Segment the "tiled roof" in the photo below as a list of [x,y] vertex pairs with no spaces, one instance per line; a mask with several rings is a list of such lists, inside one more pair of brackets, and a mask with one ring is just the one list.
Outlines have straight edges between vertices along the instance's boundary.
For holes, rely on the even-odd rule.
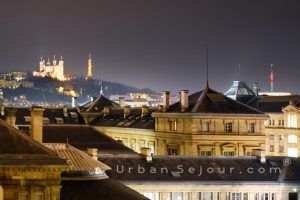
[[84,151],[88,148],[98,148],[98,153],[105,154],[131,154],[135,152],[127,147],[122,143],[117,141],[103,133],[90,126],[86,125],[44,125],[43,128],[43,143],[66,143],[68,140],[68,143],[77,148]]
[[[263,114],[263,113],[251,107],[246,105],[227,97],[221,93],[215,91],[208,87],[203,90],[199,92],[189,95],[188,100],[189,100],[189,104],[188,109],[184,112],[199,113],[212,113],[233,114]],[[174,103],[176,104],[171,105],[167,111],[168,112],[181,112],[181,106],[180,102]]]
[[97,180],[81,181],[61,181],[62,186],[60,199],[63,200],[101,200],[99,199],[108,200],[144,200],[148,199],[139,193],[124,185],[112,179],[108,178],[108,179]]
[[290,104],[289,103],[290,101],[295,102],[300,102],[300,95],[293,95],[289,96],[257,96],[251,99],[247,104],[250,106],[263,112],[271,113],[274,112],[282,112],[282,108],[283,108]]
[[0,122],[0,164],[6,165],[11,164],[18,164],[22,165],[31,164],[38,164],[45,165],[50,164],[48,165],[56,164],[60,165],[61,164],[65,164],[65,160],[59,158],[55,152],[47,148],[34,140],[20,131],[9,125],[1,119]]
[[109,115],[104,116],[103,113],[90,123],[90,125],[97,126],[121,127],[126,128],[131,128],[150,129],[154,129],[155,124],[154,119],[155,118],[152,118],[151,114],[157,110],[155,109],[148,109],[148,113],[147,115],[142,117],[142,108],[131,108],[130,115],[128,115],[125,119],[124,116],[124,109],[122,108],[112,108]]
[[[120,156],[119,157],[99,158],[100,161],[110,166],[112,170],[106,172],[110,177],[117,180],[140,181],[199,181],[197,182],[206,181],[244,181],[248,182],[255,181],[269,181],[278,182],[282,181],[291,182],[300,182],[300,158],[290,158],[291,164],[287,166],[283,165],[285,157],[267,157],[267,163],[261,163],[259,159],[253,156],[249,157],[246,156],[242,157],[216,157],[184,156],[153,156],[152,162],[148,162],[141,156],[130,157]],[[272,167],[278,167],[283,171],[282,176],[279,172],[271,171]],[[143,167],[146,171],[143,173],[138,173],[138,166]],[[258,169],[261,167],[265,169],[266,173],[259,173]],[[189,168],[191,167],[195,168],[195,173],[189,173]],[[214,173],[207,172],[208,167],[215,169]],[[224,167],[226,173],[220,173],[217,169],[223,170]],[[178,166],[183,169],[183,173],[176,173],[179,172]],[[151,173],[150,169],[156,169],[157,173]],[[249,168],[253,169],[253,173],[247,173]],[[201,176],[197,176],[200,172],[200,167],[202,168],[202,172]],[[161,172],[161,168],[167,168],[167,173],[165,170]],[[128,167],[133,167],[133,170],[128,171]],[[235,168],[231,173],[229,172],[230,168]],[[120,173],[123,165],[124,172]],[[116,170],[118,166],[119,171]]]
[[103,109],[103,108],[107,106],[111,107],[115,107],[119,105],[118,104],[110,100],[102,95],[98,97],[94,100],[94,101],[81,107],[81,112],[86,113],[100,113]]
[[93,158],[87,154],[79,150],[68,144],[62,143],[44,143],[45,146],[50,149],[57,153],[60,158],[65,159],[67,160],[68,166],[63,170],[62,175],[64,177],[88,177],[107,178],[107,177],[105,173],[106,170],[110,169],[108,166]]

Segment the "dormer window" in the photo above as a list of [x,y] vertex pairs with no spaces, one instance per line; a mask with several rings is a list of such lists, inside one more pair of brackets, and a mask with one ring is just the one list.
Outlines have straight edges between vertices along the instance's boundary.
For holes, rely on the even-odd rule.
[[56,118],[55,119],[57,124],[63,124],[64,122],[63,118],[58,117]]
[[45,117],[43,119],[43,124],[49,124],[50,122],[49,118]]

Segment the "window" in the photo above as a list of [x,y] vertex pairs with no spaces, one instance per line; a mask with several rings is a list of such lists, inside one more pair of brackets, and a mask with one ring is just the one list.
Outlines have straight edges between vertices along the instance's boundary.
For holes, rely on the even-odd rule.
[[297,157],[297,148],[288,148],[288,156],[291,157]]
[[202,132],[209,132],[209,121],[202,121]]
[[282,135],[280,135],[279,140],[279,153],[283,153],[284,151],[284,136]]
[[235,200],[241,200],[241,193],[239,193],[233,192],[232,194],[232,198],[230,199]]
[[233,151],[226,151],[225,153],[224,151],[224,156],[234,156],[235,154],[235,152]]
[[259,200],[259,193],[255,193],[254,198],[254,200]]
[[272,120],[272,125],[275,125],[275,120]]
[[262,193],[261,196],[261,200],[269,200],[269,193]]
[[213,155],[212,151],[200,151],[200,156],[212,156]]
[[176,131],[177,129],[177,121],[175,120],[170,120],[169,123],[169,130],[172,131]]
[[249,198],[248,193],[243,193],[243,200],[248,200]]
[[168,147],[168,155],[175,155],[173,156],[178,155],[178,149],[173,147]]
[[273,152],[274,152],[274,135],[270,135],[269,144],[270,144],[269,148],[271,149],[268,151]]
[[225,123],[225,132],[228,133],[232,133],[232,122],[229,122]]
[[291,143],[296,144],[297,142],[297,136],[295,135],[289,135],[288,138],[288,143]]
[[271,193],[271,200],[276,200],[276,193]]
[[288,114],[288,127],[291,128],[297,128],[297,115],[295,114]]
[[256,123],[252,122],[250,124],[249,122],[248,131],[250,133],[255,133],[255,124]]

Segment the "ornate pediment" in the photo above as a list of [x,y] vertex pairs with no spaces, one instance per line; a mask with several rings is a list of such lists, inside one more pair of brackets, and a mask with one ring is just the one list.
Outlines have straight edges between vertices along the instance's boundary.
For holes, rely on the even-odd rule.
[[299,110],[295,105],[291,104],[287,106],[282,109],[283,112],[298,112]]

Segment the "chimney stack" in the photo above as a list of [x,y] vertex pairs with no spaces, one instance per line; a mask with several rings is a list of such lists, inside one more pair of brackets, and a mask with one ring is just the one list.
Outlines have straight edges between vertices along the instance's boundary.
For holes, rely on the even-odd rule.
[[131,107],[128,105],[124,107],[124,118],[126,118],[130,115],[131,111]]
[[142,147],[141,150],[141,154],[143,155],[147,162],[152,162],[152,159],[151,148]]
[[15,127],[16,123],[16,113],[17,109],[12,107],[9,107],[5,109],[6,117],[6,122],[12,126]]
[[188,108],[189,104],[188,98],[189,94],[189,90],[181,90],[180,93],[181,110],[181,112],[185,112]]
[[109,106],[105,106],[103,110],[104,117],[110,114],[110,107]]
[[147,114],[148,116],[149,110],[148,106],[144,105],[143,107],[142,105],[142,112],[141,117],[145,117]]
[[126,107],[125,106],[125,97],[119,97],[119,106],[122,108]]
[[93,158],[93,159],[98,160],[98,149],[96,148],[87,148],[87,154]]
[[41,143],[43,142],[43,113],[45,109],[41,107],[32,107],[30,111],[31,115],[31,135],[33,139]]
[[163,91],[163,112],[166,112],[168,110],[170,103],[170,91]]

